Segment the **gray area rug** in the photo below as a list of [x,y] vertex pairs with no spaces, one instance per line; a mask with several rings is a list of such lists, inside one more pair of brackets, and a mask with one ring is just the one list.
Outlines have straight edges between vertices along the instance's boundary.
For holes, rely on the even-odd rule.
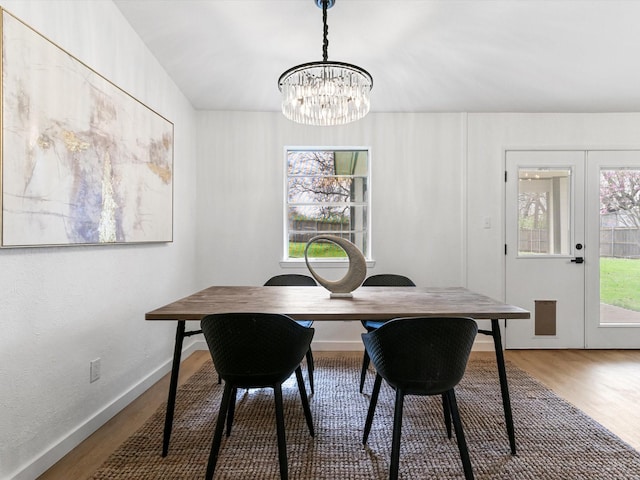
[[[509,362],[507,368],[515,422],[518,455],[511,456],[507,439],[495,361],[471,359],[463,380],[456,391],[475,477],[481,479],[640,479],[640,454],[606,429]],[[388,478],[394,395],[390,387],[383,384],[368,445],[363,447],[361,440],[374,374],[368,376],[364,394],[358,394],[359,358],[320,358],[316,359],[315,394],[310,399],[316,434],[315,438],[310,437],[305,424],[295,379],[288,380],[284,389],[285,413],[290,479],[367,480]],[[165,459],[160,456],[165,409],[161,407],[141,429],[124,443],[94,475],[93,479],[203,479],[222,390],[212,366],[209,362],[179,389],[169,455]],[[232,435],[223,440],[215,479],[279,479],[272,389],[259,389],[239,393]],[[460,479],[464,477],[455,438],[449,440],[446,436],[440,397],[406,397],[400,461],[400,479]]]

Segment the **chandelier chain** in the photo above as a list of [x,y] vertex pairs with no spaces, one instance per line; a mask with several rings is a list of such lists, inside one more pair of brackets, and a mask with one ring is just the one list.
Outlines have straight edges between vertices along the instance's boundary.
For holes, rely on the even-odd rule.
[[328,0],[322,0],[323,14],[323,61],[327,63],[328,57],[328,35],[327,12],[327,8]]

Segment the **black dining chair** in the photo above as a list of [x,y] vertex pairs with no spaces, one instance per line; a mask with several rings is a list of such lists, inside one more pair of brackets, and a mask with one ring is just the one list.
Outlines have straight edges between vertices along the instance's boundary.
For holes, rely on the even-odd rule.
[[460,456],[462,461],[465,478],[470,480],[474,478],[456,399],[454,388],[463,377],[474,340],[478,331],[477,323],[473,319],[464,317],[421,317],[419,318],[400,318],[389,321],[379,328],[362,336],[365,347],[377,372],[364,429],[363,444],[366,444],[371,428],[382,380],[383,378],[395,391],[395,405],[389,479],[394,480],[398,478],[403,408],[406,395],[426,396],[443,395],[452,418]]
[[[406,276],[395,274],[376,274],[366,278],[362,285],[363,286],[375,286],[398,287],[414,287],[416,286],[414,282]],[[362,394],[367,372],[370,362],[369,356],[365,350],[362,363],[360,379],[359,392]],[[369,332],[373,331],[380,327],[385,321],[362,320],[361,322],[364,328]]]
[[[317,283],[313,277],[301,274],[282,274],[271,277],[263,286],[317,286]],[[310,390],[312,394],[315,393],[314,388],[314,380],[313,376],[314,368],[314,360],[311,348],[310,346],[306,354],[307,365]],[[307,328],[311,327],[314,321],[310,320],[294,320],[300,325]]]
[[311,414],[300,365],[308,349],[314,334],[314,329],[302,327],[287,315],[260,313],[230,313],[208,315],[202,319],[201,326],[215,366],[224,383],[224,388],[214,434],[205,479],[211,480],[215,470],[226,418],[229,425],[234,419],[228,416],[229,410],[235,402],[235,391],[239,388],[273,388],[274,392],[279,464],[281,479],[286,480],[288,476],[288,469],[282,391],[282,383],[295,372],[305,418],[310,434],[314,437],[314,432]]
[[[416,285],[412,280],[405,276],[397,274],[377,274],[369,277],[363,282],[363,286],[374,286],[415,287]],[[445,395],[442,395],[442,400],[445,424],[447,432],[448,438],[452,438],[452,432],[451,417],[448,404]],[[370,361],[369,356],[365,348],[361,370],[359,391],[362,393]],[[362,324],[368,332],[374,331],[385,323],[387,320],[378,321],[364,320]]]

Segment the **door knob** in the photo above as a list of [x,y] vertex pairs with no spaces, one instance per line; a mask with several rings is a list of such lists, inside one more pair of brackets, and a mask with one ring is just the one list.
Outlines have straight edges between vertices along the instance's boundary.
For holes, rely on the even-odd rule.
[[580,264],[584,263],[584,258],[582,257],[578,257],[571,259],[571,262],[574,263]]

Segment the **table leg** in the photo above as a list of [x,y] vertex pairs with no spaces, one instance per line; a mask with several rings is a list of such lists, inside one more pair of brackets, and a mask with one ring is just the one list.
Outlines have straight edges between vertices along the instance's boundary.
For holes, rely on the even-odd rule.
[[507,379],[499,323],[498,319],[492,319],[491,322],[498,370],[505,418],[506,425],[511,451],[514,456],[516,453],[516,447],[514,427]]
[[178,321],[176,332],[173,360],[169,391],[166,411],[164,431],[162,456],[167,457],[172,428],[176,397],[181,357],[183,342],[185,334],[185,321]]

